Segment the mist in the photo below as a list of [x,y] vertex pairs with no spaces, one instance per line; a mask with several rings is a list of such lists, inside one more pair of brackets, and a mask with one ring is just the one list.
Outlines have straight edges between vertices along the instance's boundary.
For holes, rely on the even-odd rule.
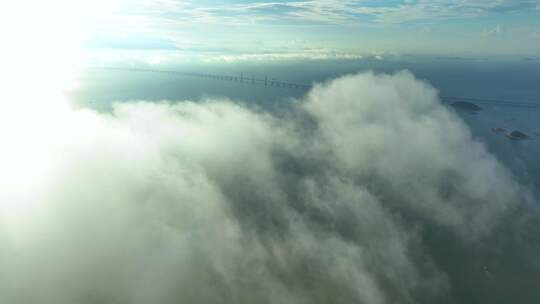
[[[114,104],[110,113],[78,108],[41,120],[51,123],[22,133],[27,138],[11,137],[6,140],[9,147],[30,140],[20,157],[11,152],[1,161],[13,169],[0,172],[0,303],[285,303],[456,303],[461,299],[455,273],[438,250],[442,242],[464,254],[485,249],[486,244],[502,243],[493,236],[516,232],[531,219],[520,212],[536,200],[531,192],[474,136],[460,117],[439,102],[437,89],[406,71],[390,74],[360,73],[317,84],[305,96],[289,100],[287,106],[275,111],[225,98],[193,100],[133,101]],[[506,284],[508,279],[489,269],[479,264],[479,275],[499,284]],[[35,125],[35,115],[21,115],[10,127],[13,132],[23,125]],[[533,256],[523,258],[528,264]]]

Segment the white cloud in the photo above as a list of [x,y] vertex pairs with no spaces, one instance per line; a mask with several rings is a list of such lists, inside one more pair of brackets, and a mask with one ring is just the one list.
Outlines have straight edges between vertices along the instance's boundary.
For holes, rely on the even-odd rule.
[[321,51],[318,50],[314,51],[290,52],[253,53],[230,55],[218,55],[210,56],[204,61],[213,62],[217,62],[221,61],[226,62],[249,61],[272,61],[295,60],[328,60],[357,59],[361,59],[365,56],[357,53],[345,53],[333,51]]
[[[36,184],[22,178],[15,187],[0,190],[0,302],[5,303],[162,303],[328,303],[376,303],[414,302],[417,296],[446,294],[449,283],[424,250],[417,226],[445,227],[462,238],[476,241],[489,234],[501,215],[521,200],[520,188],[501,164],[473,139],[464,124],[438,102],[435,89],[404,71],[394,75],[360,74],[317,85],[304,99],[292,103],[290,111],[278,116],[227,100],[169,103],[134,102],[116,105],[112,114],[102,114],[87,110],[70,111],[69,130],[48,134],[47,125],[37,126],[31,139],[40,138],[21,158],[10,160],[15,167],[38,155],[34,168],[47,168]],[[11,129],[34,122],[20,115]],[[5,146],[17,145],[19,138],[4,139]],[[9,181],[9,173],[0,170],[1,181]]]

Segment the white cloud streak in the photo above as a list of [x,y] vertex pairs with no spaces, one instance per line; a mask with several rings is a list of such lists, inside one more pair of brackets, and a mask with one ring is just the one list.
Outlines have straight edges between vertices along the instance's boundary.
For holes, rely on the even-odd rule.
[[348,60],[363,59],[365,56],[357,53],[347,53],[332,51],[328,51],[314,50],[316,51],[292,52],[286,52],[254,53],[230,55],[218,55],[210,56],[204,61],[211,62],[232,62],[255,61],[272,61],[295,60]]

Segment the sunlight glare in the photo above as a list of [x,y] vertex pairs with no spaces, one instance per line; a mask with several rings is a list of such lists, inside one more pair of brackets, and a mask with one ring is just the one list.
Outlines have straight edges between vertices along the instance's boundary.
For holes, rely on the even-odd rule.
[[43,186],[50,168],[50,160],[55,152],[54,146],[65,141],[82,126],[65,95],[65,91],[76,85],[75,78],[84,61],[84,54],[80,46],[101,18],[113,12],[125,1],[121,0],[74,1],[70,0],[54,0],[50,1],[22,0],[3,4],[0,14],[0,29],[4,45],[0,59],[0,77],[5,84],[0,92],[0,135],[3,147],[0,151],[0,185],[1,195],[0,210],[4,215],[25,210],[30,207],[33,200],[28,198],[28,194]]

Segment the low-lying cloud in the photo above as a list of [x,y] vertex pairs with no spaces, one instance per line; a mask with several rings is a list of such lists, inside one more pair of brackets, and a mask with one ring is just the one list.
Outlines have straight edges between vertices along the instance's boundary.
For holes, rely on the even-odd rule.
[[357,53],[347,53],[323,50],[316,50],[318,51],[290,52],[286,53],[282,52],[274,52],[245,54],[227,55],[211,56],[203,61],[207,62],[235,62],[268,61],[299,60],[359,60],[364,58],[364,55]]
[[109,115],[88,110],[71,111],[69,133],[44,134],[27,157],[16,161],[23,163],[38,154],[44,169],[30,180],[21,179],[0,193],[0,303],[278,303],[426,303],[447,297],[452,287],[447,276],[426,249],[422,231],[428,227],[448,231],[464,244],[484,240],[499,223],[499,219],[524,200],[520,187],[505,168],[474,139],[459,118],[438,103],[436,89],[405,71],[392,75],[358,74],[318,85],[302,100],[295,100],[279,114],[223,99],[194,102],[134,102],[117,104]]

